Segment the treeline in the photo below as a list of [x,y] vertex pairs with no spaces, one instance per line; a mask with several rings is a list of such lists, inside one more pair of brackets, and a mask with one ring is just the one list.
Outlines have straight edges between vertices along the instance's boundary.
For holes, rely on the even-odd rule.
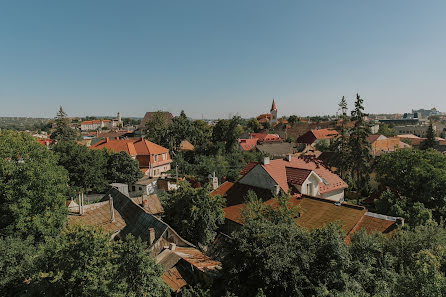
[[15,117],[0,117],[0,129],[9,130],[23,131],[27,130],[32,131],[49,131],[51,127],[50,119],[42,118]]
[[[223,119],[218,121],[214,126],[210,126],[206,123],[200,120],[190,120],[182,110],[180,115],[173,118],[171,122],[166,119],[162,112],[155,113],[152,119],[146,123],[146,138],[169,149],[174,161],[172,174],[174,174],[177,165],[179,173],[183,176],[185,175],[192,176],[202,183],[208,183],[208,175],[214,172],[221,181],[228,180],[233,181],[237,179],[241,170],[245,164],[251,161],[259,161],[263,158],[263,154],[255,150],[247,152],[243,151],[238,148],[238,139],[244,134],[256,131],[260,127],[252,121],[246,121],[236,116],[230,119]],[[187,140],[194,146],[194,150],[185,152],[180,150],[180,145],[183,140]]]
[[169,289],[161,279],[162,270],[146,252],[146,244],[134,238],[126,238],[126,242],[110,240],[110,234],[95,228],[66,225],[67,215],[66,200],[69,194],[69,172],[58,164],[58,158],[54,152],[43,147],[27,134],[1,130],[0,135],[0,296],[169,296]]

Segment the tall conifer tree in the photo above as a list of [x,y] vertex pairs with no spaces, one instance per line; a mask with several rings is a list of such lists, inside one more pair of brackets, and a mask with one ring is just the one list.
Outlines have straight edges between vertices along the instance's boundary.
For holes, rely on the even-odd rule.
[[358,94],[356,95],[355,108],[351,112],[351,119],[355,124],[350,130],[349,142],[350,154],[350,161],[352,176],[354,187],[359,193],[366,191],[368,188],[370,168],[370,162],[372,158],[371,151],[371,146],[368,140],[368,135],[372,133],[369,125],[364,118],[368,115],[364,113],[363,100]]

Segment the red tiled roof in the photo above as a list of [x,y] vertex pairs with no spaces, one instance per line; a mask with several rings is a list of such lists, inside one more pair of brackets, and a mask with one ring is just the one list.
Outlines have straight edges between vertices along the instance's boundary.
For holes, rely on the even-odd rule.
[[[167,149],[147,140],[142,138],[134,139],[109,139],[107,138],[91,146],[90,145],[90,149],[104,149],[104,148],[113,152],[118,152],[125,151],[130,155],[136,157],[141,167],[146,167],[150,165],[155,163],[160,165],[164,163],[170,163],[171,161],[168,149]],[[162,161],[154,162],[154,155],[164,154],[165,152],[167,155],[167,159]]]
[[373,135],[369,135],[367,138],[370,143],[371,144],[372,144],[382,135],[378,134],[371,134]]
[[250,138],[257,138],[258,140],[258,142],[263,142],[278,141],[282,141],[282,138],[277,134],[258,133],[251,133],[249,134]]
[[320,129],[318,130],[311,130],[314,136],[315,134],[316,139],[328,139],[333,138],[338,135],[338,132],[336,130],[328,129]]
[[[260,164],[281,188],[285,192],[287,193],[289,189],[287,172],[287,168],[295,168],[313,171],[324,180],[319,185],[319,191],[321,194],[341,189],[347,188],[348,186],[339,176],[332,172],[316,159],[300,157],[294,157],[289,161],[281,159],[271,160],[268,165]],[[244,175],[257,165],[249,163],[241,170],[241,175]]]
[[320,129],[316,130],[311,130],[300,136],[297,140],[298,143],[305,143],[310,144],[314,143],[314,141],[321,139],[331,139],[337,136],[338,134],[339,133],[335,130],[331,129]]
[[247,173],[259,163],[257,162],[250,162],[241,170],[240,175],[245,175]]
[[259,138],[251,138],[247,139],[239,139],[239,143],[241,148],[245,151],[248,151],[253,149],[257,145],[258,139]]
[[222,184],[216,189],[211,192],[212,197],[213,196],[218,195],[224,195],[234,184],[234,183],[227,181]]
[[91,120],[89,121],[85,121],[81,122],[81,125],[97,124],[100,124],[101,122],[108,123],[106,122],[111,122],[111,120]]

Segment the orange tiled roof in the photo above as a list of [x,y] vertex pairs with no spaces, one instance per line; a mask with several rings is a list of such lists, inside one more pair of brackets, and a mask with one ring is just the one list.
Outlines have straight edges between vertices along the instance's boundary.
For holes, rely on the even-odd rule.
[[[170,163],[171,161],[168,149],[167,149],[147,140],[142,138],[134,139],[109,139],[107,138],[89,147],[92,149],[107,149],[114,152],[118,152],[123,151],[127,152],[130,156],[136,156],[136,158],[140,164],[140,167],[146,167],[150,164],[155,164]],[[162,154],[167,152],[167,159],[162,161],[154,162],[154,155]]]
[[257,138],[258,140],[258,142],[263,142],[278,141],[282,141],[282,138],[277,134],[259,133],[251,133],[249,134],[250,138]]
[[106,122],[111,122],[111,120],[91,120],[89,121],[85,121],[81,122],[81,125],[97,124],[100,124],[101,122],[108,123]]
[[317,139],[328,139],[333,138],[338,135],[338,132],[336,130],[328,129],[319,129],[317,130],[311,130],[311,131],[316,138]]
[[[310,158],[293,157],[290,161],[282,159],[271,160],[269,164],[256,164],[250,163],[245,166],[241,173],[242,175],[248,172],[257,165],[262,166],[281,188],[285,192],[287,193],[289,189],[287,171],[287,167],[290,168],[295,168],[309,170],[313,171],[325,181],[319,183],[319,191],[321,194],[341,189],[347,188],[348,186],[340,177],[325,167],[322,163]],[[291,173],[289,168],[288,172]]]
[[245,151],[247,151],[251,150],[257,145],[258,139],[259,138],[251,138],[247,139],[239,139],[239,143],[241,148]]
[[216,189],[211,192],[212,197],[213,196],[218,195],[224,195],[234,184],[234,183],[227,181],[222,184]]

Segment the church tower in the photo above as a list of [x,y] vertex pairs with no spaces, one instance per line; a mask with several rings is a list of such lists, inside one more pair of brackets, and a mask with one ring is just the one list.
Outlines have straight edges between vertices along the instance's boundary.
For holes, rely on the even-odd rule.
[[271,126],[273,126],[277,121],[277,109],[275,104],[274,97],[273,100],[270,112],[271,116],[270,121]]

